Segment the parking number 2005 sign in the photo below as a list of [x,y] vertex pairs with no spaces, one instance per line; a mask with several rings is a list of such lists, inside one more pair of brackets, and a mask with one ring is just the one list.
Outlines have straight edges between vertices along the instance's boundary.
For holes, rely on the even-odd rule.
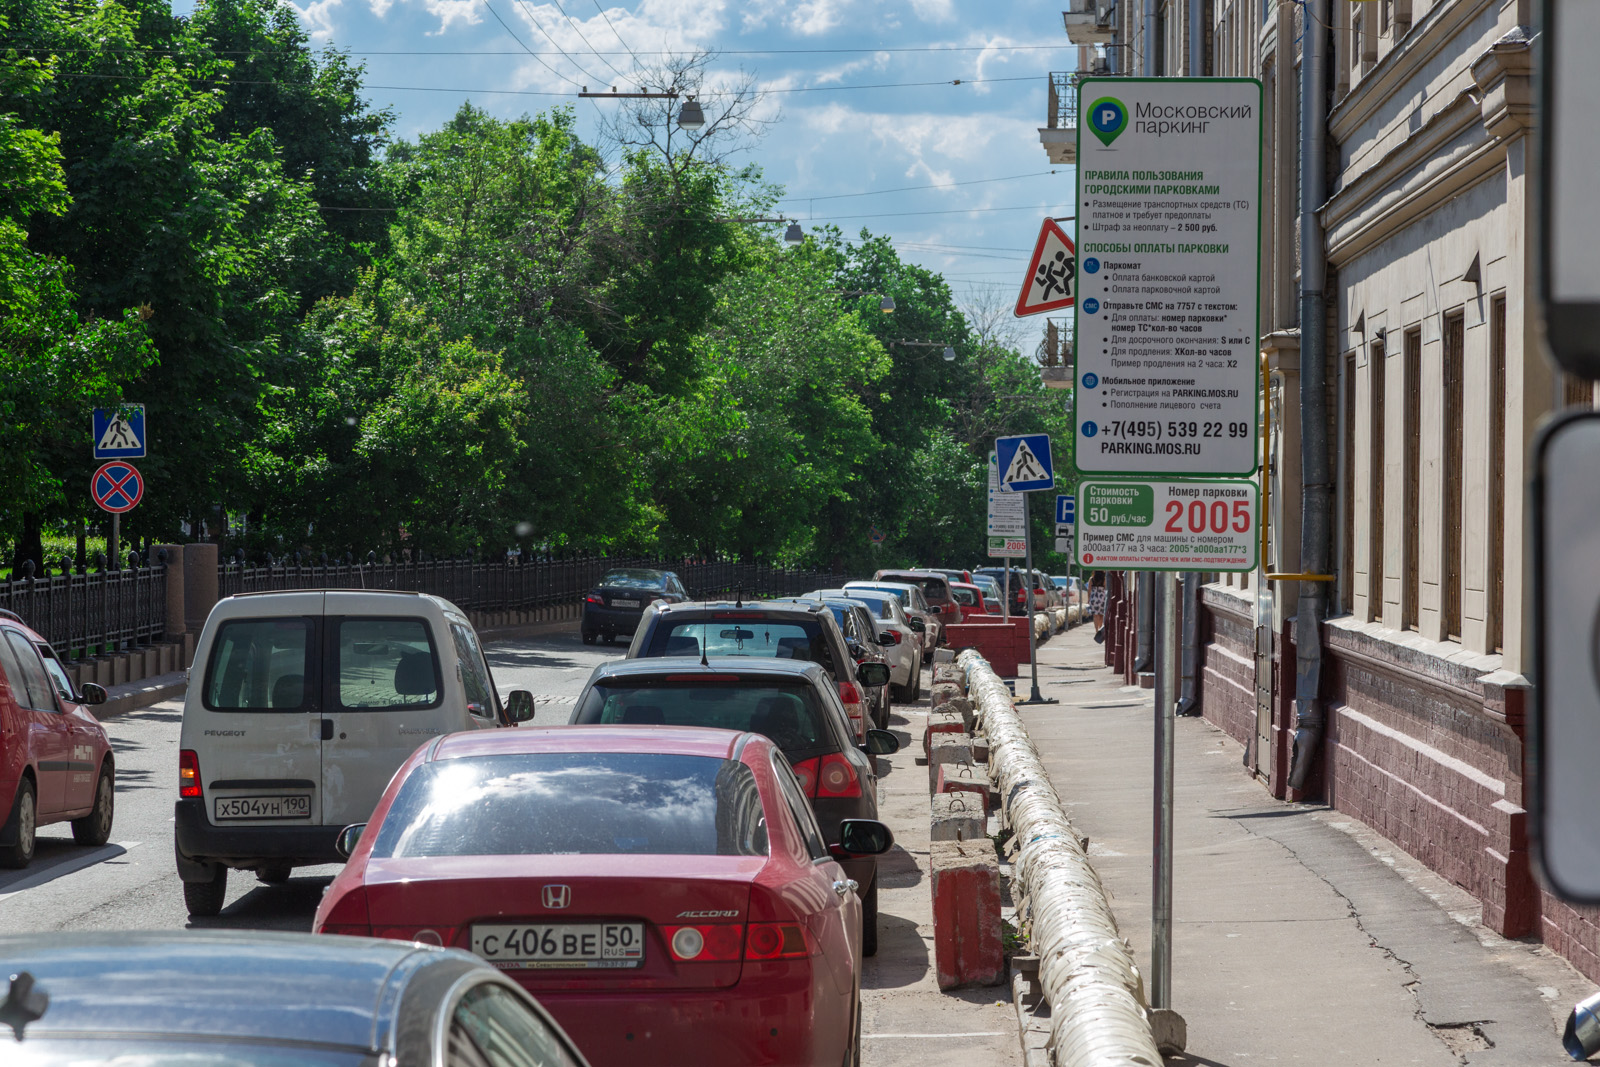
[[1078,558],[1080,565],[1102,569],[1238,571],[1255,569],[1257,538],[1257,486],[1249,480],[1083,482],[1079,495]]

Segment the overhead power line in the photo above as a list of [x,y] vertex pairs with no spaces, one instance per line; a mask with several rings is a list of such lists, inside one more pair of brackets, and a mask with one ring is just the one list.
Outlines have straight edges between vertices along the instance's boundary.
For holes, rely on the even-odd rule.
[[[562,80],[581,87],[581,83],[569,78],[544,61],[542,57],[526,45],[510,26],[493,7],[488,0],[484,0],[485,6],[513,40],[521,46],[526,53],[536,59],[541,65]],[[369,88],[379,88],[376,86],[369,86]]]
[[808,196],[800,195],[783,197],[779,202],[817,201],[841,198],[880,195],[894,193],[943,189],[980,184],[1009,181],[1044,176],[1055,175],[1058,171],[1053,170],[1046,172],[1035,172],[1027,174],[936,184],[837,194],[825,194]]

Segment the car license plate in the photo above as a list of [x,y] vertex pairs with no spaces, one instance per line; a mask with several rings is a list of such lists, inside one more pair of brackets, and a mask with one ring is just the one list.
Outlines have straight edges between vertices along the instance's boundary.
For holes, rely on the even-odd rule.
[[636,599],[614,599],[610,602],[612,607],[625,608],[637,608],[641,606],[641,602]]
[[643,923],[596,923],[591,924],[519,925],[473,925],[471,932],[473,952],[501,969],[614,968],[636,967],[643,963]]
[[219,820],[260,820],[309,818],[311,813],[311,798],[307,795],[293,796],[261,796],[216,798],[214,802],[215,818]]

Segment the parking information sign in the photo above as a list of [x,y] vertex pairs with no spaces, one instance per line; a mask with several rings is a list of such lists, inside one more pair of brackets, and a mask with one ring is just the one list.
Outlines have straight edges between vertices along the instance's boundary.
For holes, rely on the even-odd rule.
[[1248,480],[1182,480],[1162,481],[1084,480],[1078,491],[1077,560],[1085,568],[1165,571],[1253,571],[1257,565],[1257,484]]
[[988,490],[988,516],[987,527],[989,556],[999,558],[1022,558],[1025,553],[1026,496],[1016,493],[1002,492],[999,485],[999,471],[997,455],[991,452],[989,459]]
[[1085,78],[1080,84],[1075,374],[1077,397],[1076,467],[1085,473],[1245,476],[1257,467],[1258,322],[1262,89],[1257,79]]

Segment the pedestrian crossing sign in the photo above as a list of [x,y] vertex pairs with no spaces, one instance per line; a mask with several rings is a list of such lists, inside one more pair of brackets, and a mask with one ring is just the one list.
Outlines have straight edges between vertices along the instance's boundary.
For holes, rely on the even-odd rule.
[[143,404],[126,403],[113,408],[95,408],[93,412],[94,459],[123,459],[144,458],[146,454],[145,409]]
[[1045,434],[1034,434],[999,438],[995,443],[1001,491],[1022,492],[1053,489],[1055,485],[1051,457],[1049,436]]

